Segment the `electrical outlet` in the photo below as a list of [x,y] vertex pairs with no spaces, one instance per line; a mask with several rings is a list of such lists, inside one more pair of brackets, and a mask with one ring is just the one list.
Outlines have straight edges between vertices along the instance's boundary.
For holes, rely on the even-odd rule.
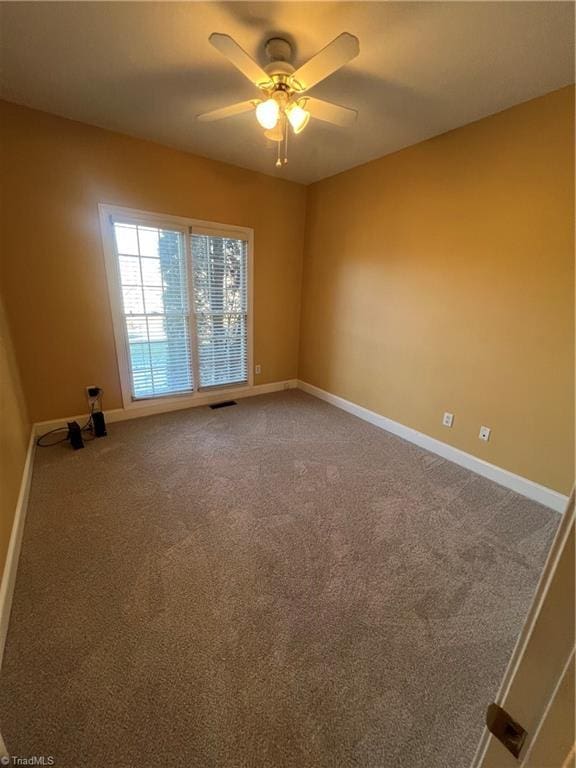
[[102,392],[101,388],[95,385],[90,385],[85,387],[86,394],[89,405],[92,405],[97,402]]
[[255,373],[256,375],[260,375],[261,373],[261,366],[262,365],[259,364],[255,365]]
[[491,430],[490,428],[485,426],[481,426],[479,434],[479,439],[483,441],[489,441]]
[[451,428],[453,424],[454,415],[452,413],[446,412],[445,412],[443,416],[443,420],[442,422],[444,426]]

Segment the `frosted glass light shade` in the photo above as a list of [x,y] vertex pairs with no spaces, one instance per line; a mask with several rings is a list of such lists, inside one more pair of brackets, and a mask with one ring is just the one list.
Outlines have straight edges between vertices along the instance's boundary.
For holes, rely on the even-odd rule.
[[256,110],[256,117],[260,125],[264,128],[269,130],[274,128],[278,121],[280,111],[279,106],[276,100],[271,98],[257,105]]
[[295,133],[298,134],[305,128],[309,121],[311,113],[296,104],[290,108],[287,112],[288,119]]

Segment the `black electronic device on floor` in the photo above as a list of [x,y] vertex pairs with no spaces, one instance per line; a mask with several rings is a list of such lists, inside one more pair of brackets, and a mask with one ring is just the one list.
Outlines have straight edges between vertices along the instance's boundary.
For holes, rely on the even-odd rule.
[[105,420],[102,411],[97,411],[92,414],[92,420],[93,432],[95,437],[102,437],[107,435]]
[[80,426],[77,421],[67,422],[68,432],[68,438],[73,448],[76,450],[84,447],[84,442],[82,438],[82,431]]
[[39,436],[36,443],[39,447],[48,447],[69,441],[74,451],[84,447],[86,440],[103,437],[107,435],[106,425],[104,415],[101,409],[102,388],[94,386],[88,386],[86,392],[90,408],[90,412],[87,422],[82,426],[76,421],[67,422],[67,426],[53,429]]

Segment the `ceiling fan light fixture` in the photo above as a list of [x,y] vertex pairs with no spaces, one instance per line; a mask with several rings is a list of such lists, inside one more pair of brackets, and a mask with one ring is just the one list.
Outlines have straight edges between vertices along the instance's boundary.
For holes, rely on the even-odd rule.
[[295,134],[298,134],[304,130],[310,119],[310,112],[297,104],[293,104],[287,112],[287,116]]
[[[229,35],[218,33],[210,34],[209,42],[220,53],[260,91],[261,99],[253,99],[222,107],[197,115],[198,120],[205,122],[236,116],[254,110],[257,122],[264,130],[265,137],[277,144],[277,167],[287,163],[289,124],[295,134],[301,133],[307,125],[311,117],[343,127],[350,127],[358,115],[355,110],[308,96],[306,92],[331,75],[357,56],[359,52],[359,40],[349,32],[343,32],[296,70],[291,62],[293,47],[285,38],[270,38],[266,44],[266,50],[270,63],[263,68]],[[283,160],[280,158],[283,144]]]
[[270,98],[265,101],[259,103],[256,108],[256,117],[260,125],[265,129],[269,130],[274,129],[278,121],[280,113],[280,108],[278,103],[274,98]]
[[284,139],[283,120],[279,120],[273,129],[267,129],[264,133],[265,137],[270,140],[276,142],[280,142]]

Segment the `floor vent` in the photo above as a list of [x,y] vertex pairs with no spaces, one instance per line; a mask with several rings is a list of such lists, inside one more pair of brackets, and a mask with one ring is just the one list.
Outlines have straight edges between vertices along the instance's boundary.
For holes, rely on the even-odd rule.
[[217,409],[232,406],[237,405],[237,402],[232,400],[228,400],[230,401],[225,401],[217,403],[211,404],[209,407],[212,409]]

